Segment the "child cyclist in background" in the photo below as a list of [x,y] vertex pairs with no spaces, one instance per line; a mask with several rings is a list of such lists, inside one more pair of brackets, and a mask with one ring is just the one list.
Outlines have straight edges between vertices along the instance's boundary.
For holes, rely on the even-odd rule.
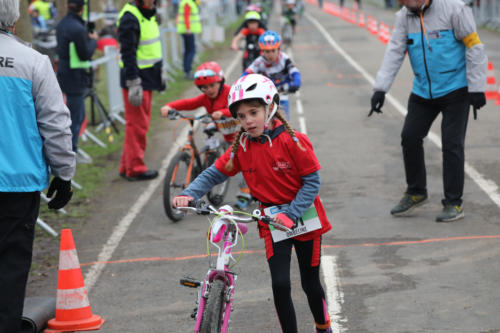
[[290,266],[292,247],[294,247],[298,258],[302,286],[315,321],[316,332],[332,332],[323,289],[320,280],[320,255],[322,234],[332,229],[318,194],[320,186],[319,163],[314,154],[312,146],[306,135],[294,131],[282,115],[278,112],[279,96],[277,89],[269,79],[261,75],[253,74],[241,78],[232,86],[229,96],[229,107],[232,115],[240,121],[241,128],[230,149],[198,177],[178,196],[173,199],[173,207],[187,206],[189,201],[200,198],[214,186],[241,171],[253,195],[260,202],[265,214],[273,216],[272,212],[280,211],[274,218],[276,223],[292,227],[298,223],[306,225],[313,222],[304,213],[311,210],[315,212],[316,227],[292,238],[278,240],[268,226],[259,222],[259,236],[264,239],[268,263],[270,270],[275,307],[282,330],[287,333],[296,333],[298,329],[291,295]]
[[[278,90],[288,84],[287,92],[293,93],[299,90],[301,83],[301,76],[299,71],[294,65],[292,61],[286,53],[282,52],[280,48],[281,42],[281,38],[279,34],[273,31],[269,30],[259,37],[259,46],[263,54],[259,57],[244,71],[243,75],[251,74],[253,73],[265,75],[272,80]],[[289,119],[288,100],[286,100],[286,104],[282,103],[283,108],[285,111],[286,118]]]
[[261,15],[256,11],[250,11],[245,14],[245,19],[246,27],[241,30],[232,40],[231,48],[236,51],[238,50],[238,41],[245,37],[245,51],[243,55],[243,71],[260,55],[260,51],[258,43],[259,38],[266,30],[259,26],[261,19]]
[[[167,117],[170,110],[194,110],[200,107],[204,107],[216,123],[219,130],[228,144],[231,144],[240,127],[238,122],[231,115],[227,103],[230,86],[225,83],[225,78],[221,67],[215,62],[207,62],[200,65],[197,69],[194,75],[194,83],[203,93],[197,97],[169,102],[161,108],[161,113],[162,117]],[[235,205],[240,209],[245,209],[251,201],[250,191],[240,174],[239,183],[240,190],[237,196]]]

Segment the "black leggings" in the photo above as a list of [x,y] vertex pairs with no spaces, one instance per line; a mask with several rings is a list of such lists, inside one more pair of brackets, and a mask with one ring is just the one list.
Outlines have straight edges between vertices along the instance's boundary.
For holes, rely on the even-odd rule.
[[[310,308],[316,323],[322,325],[329,324],[329,320],[327,312],[324,291],[321,284],[319,271],[320,269],[319,260],[314,260],[314,255],[319,256],[319,252],[314,253],[314,240],[306,241],[299,241],[292,239],[288,239],[273,244],[273,254],[268,260],[271,276],[274,301],[279,321],[284,333],[294,333],[298,332],[295,312],[291,295],[290,266],[292,247],[293,245],[296,251],[299,265],[302,287],[307,297]],[[319,248],[321,243],[321,235],[317,240]],[[270,245],[271,242],[265,242]]]

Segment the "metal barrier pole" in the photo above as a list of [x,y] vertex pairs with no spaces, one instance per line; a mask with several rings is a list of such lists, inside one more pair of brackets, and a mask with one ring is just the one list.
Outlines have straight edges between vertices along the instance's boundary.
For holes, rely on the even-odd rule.
[[112,120],[116,120],[125,125],[125,121],[119,114],[124,111],[124,106],[120,82],[119,51],[114,47],[110,46],[106,46],[104,50],[105,55],[108,59],[106,63],[107,87],[108,92],[109,114],[109,118]]
[[58,236],[58,233],[52,228],[42,220],[39,218],[38,217],[36,223],[43,229],[48,233],[53,236],[56,237]]

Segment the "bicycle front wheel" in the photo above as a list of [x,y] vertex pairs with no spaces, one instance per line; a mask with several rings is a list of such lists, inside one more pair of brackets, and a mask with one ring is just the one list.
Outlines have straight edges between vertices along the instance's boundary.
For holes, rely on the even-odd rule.
[[167,168],[166,175],[164,180],[163,195],[163,204],[166,215],[174,222],[180,221],[185,215],[183,211],[173,208],[172,203],[173,198],[178,195],[187,187],[194,177],[194,171],[190,168],[191,154],[186,151],[181,151],[174,156]]
[[[213,205],[218,206],[222,204],[224,200],[228,190],[229,186],[229,178],[222,183],[215,186],[207,193],[207,198]],[[224,149],[221,145],[216,151],[212,152],[207,152],[207,159],[203,169],[205,169],[211,166],[218,158],[220,156],[224,153]]]
[[200,333],[220,333],[223,323],[223,316],[222,314],[225,308],[224,304],[225,288],[225,284],[223,280],[214,280],[211,284],[207,302],[205,307],[201,324],[200,329]]

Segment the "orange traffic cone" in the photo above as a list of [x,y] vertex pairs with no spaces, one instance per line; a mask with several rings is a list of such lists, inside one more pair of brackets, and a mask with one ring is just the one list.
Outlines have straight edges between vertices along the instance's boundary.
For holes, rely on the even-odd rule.
[[499,84],[497,94],[497,99],[495,103],[495,105],[500,105],[500,82]]
[[498,93],[496,89],[496,79],[495,77],[493,65],[491,61],[488,64],[487,83],[486,92],[485,90],[486,99],[488,100],[492,100],[497,98]]
[[360,11],[358,23],[359,28],[360,27],[365,27],[365,23],[364,12],[362,11]]
[[373,18],[372,21],[372,26],[370,31],[372,35],[377,35],[378,33],[378,26],[376,18]]
[[58,283],[56,310],[56,317],[48,321],[48,328],[43,332],[50,333],[96,330],[101,328],[105,320],[99,316],[92,314],[76,250],[72,234],[71,229],[63,229],[61,232],[60,255],[59,260]]
[[381,21],[380,26],[378,37],[381,42],[387,45],[390,38],[389,26],[384,23],[382,22]]

